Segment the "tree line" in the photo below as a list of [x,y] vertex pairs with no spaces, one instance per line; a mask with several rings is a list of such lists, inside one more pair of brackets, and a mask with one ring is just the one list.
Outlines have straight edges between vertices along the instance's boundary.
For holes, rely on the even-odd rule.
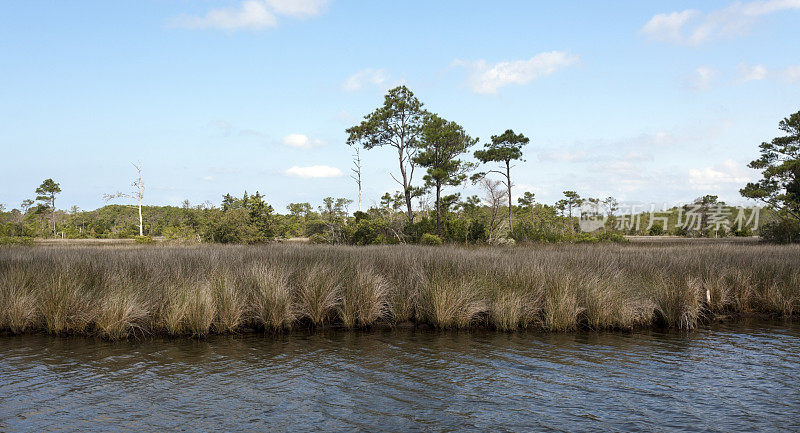
[[[352,199],[328,197],[316,206],[308,202],[290,203],[283,214],[276,212],[261,193],[225,194],[218,205],[207,203],[193,205],[187,200],[180,206],[144,206],[132,205],[111,204],[94,210],[84,211],[74,207],[68,210],[56,209],[53,204],[61,185],[49,179],[45,181],[52,193],[27,209],[0,210],[0,236],[38,238],[54,236],[73,239],[88,238],[109,238],[158,237],[177,242],[260,243],[283,239],[306,238],[319,243],[338,243],[359,245],[405,243],[484,243],[503,244],[513,242],[581,242],[624,241],[623,235],[665,235],[723,237],[731,235],[750,236],[752,231],[736,229],[736,209],[721,202],[714,196],[704,196],[691,204],[657,213],[619,214],[618,202],[611,197],[603,199],[581,197],[576,191],[564,191],[564,198],[553,205],[536,203],[531,193],[523,194],[512,207],[513,230],[508,223],[506,186],[500,182],[482,178],[483,198],[477,195],[454,201],[442,200],[438,211],[423,202],[416,206],[414,222],[409,224],[404,211],[405,198],[400,192],[383,194],[379,203],[363,211],[351,212]],[[602,224],[588,233],[583,233],[580,218],[602,218]],[[680,224],[690,212],[698,214],[694,225]],[[713,217],[715,208],[725,212],[725,223]],[[751,220],[754,216],[749,212],[744,219]],[[767,213],[761,219],[770,219]]]
[[[477,149],[480,139],[471,137],[461,125],[428,111],[406,86],[398,86],[384,95],[384,103],[347,131],[347,143],[353,151],[352,177],[358,189],[358,210],[350,213],[351,199],[327,197],[317,207],[309,203],[290,203],[284,214],[277,213],[262,194],[224,195],[219,206],[208,203],[198,206],[143,206],[144,190],[141,164],[133,164],[138,173],[130,193],[105,194],[106,201],[123,198],[135,201],[135,205],[109,205],[93,211],[57,210],[56,199],[62,188],[52,179],[46,179],[35,191],[35,198],[22,201],[20,208],[7,211],[0,205],[0,236],[45,237],[101,237],[162,236],[172,240],[232,243],[259,243],[281,238],[308,238],[316,242],[362,244],[395,243],[503,243],[521,241],[621,241],[623,234],[702,236],[752,235],[752,231],[736,228],[735,210],[711,195],[703,196],[686,206],[669,209],[660,217],[639,214],[636,226],[623,224],[615,198],[581,197],[577,191],[563,191],[563,198],[551,205],[536,202],[535,194],[525,191],[514,205],[512,168],[523,160],[523,151],[531,139],[510,129],[491,137]],[[787,134],[760,145],[761,156],[749,166],[763,171],[763,179],[747,184],[741,191],[742,196],[759,200],[767,207],[759,233],[766,239],[782,242],[800,242],[800,111],[781,121],[778,127]],[[397,171],[390,174],[400,189],[382,195],[379,203],[363,211],[362,204],[361,150],[369,151],[376,148],[390,148],[397,157]],[[604,216],[602,224],[589,233],[581,233],[580,217]],[[451,190],[469,182],[479,185],[482,194],[465,197]],[[700,222],[688,228],[680,220],[690,207],[699,209]],[[711,208],[721,209],[726,221],[708,222]],[[432,206],[428,205],[427,194],[432,198]],[[476,162],[466,160],[471,155]]]

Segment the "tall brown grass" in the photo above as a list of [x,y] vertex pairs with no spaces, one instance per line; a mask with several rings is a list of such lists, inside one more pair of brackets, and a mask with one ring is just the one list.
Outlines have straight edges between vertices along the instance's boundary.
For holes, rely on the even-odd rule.
[[344,281],[339,308],[339,318],[344,326],[351,329],[357,326],[370,326],[380,319],[387,318],[390,311],[388,301],[389,291],[388,286],[383,277],[370,268],[358,267],[349,276],[348,281]]
[[37,302],[35,293],[31,290],[28,282],[30,278],[23,270],[12,268],[6,270],[0,277],[0,327],[8,328],[13,333],[19,333],[24,332],[30,328],[35,327],[37,320]]
[[256,325],[272,331],[290,329],[298,314],[298,307],[292,302],[292,290],[289,284],[289,272],[284,265],[272,266],[258,264],[252,267],[251,280],[251,293],[250,308],[252,319]]
[[242,323],[245,313],[245,301],[243,293],[234,286],[233,279],[223,271],[212,277],[212,290],[216,307],[216,316],[213,322],[215,331],[222,333],[228,333],[235,332]]
[[418,318],[439,328],[463,328],[468,326],[478,319],[480,315],[488,310],[486,302],[483,295],[476,285],[467,276],[456,274],[443,275],[435,274],[427,280],[419,297],[418,307],[419,311]]
[[136,287],[126,274],[120,272],[110,274],[104,283],[101,291],[99,292],[97,310],[93,322],[100,335],[112,339],[118,339],[143,330],[143,321],[147,318],[148,310],[143,300],[141,287]]
[[57,334],[94,334],[113,339],[157,333],[188,337],[250,330],[283,331],[296,327],[339,326],[350,329],[405,322],[438,328],[488,327],[508,332],[525,328],[556,332],[584,329],[631,329],[653,326],[691,329],[721,317],[758,314],[788,317],[800,312],[800,246],[740,245],[549,245],[503,248],[428,247],[412,246],[352,247],[346,246],[277,245],[257,246],[8,247],[0,248],[0,331],[14,333],[42,331]]
[[316,326],[322,325],[331,318],[332,313],[340,300],[340,277],[341,268],[337,269],[330,265],[317,263],[305,269],[297,278],[297,300],[299,308],[303,316]]

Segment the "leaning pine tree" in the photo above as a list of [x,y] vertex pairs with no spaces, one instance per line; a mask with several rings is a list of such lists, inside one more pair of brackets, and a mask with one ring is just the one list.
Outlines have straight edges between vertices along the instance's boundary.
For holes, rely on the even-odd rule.
[[745,197],[759,200],[776,210],[780,219],[779,224],[783,226],[786,233],[779,238],[773,237],[777,241],[788,242],[800,240],[800,110],[779,122],[779,129],[784,131],[787,135],[774,138],[769,142],[763,142],[760,146],[761,157],[748,164],[750,168],[762,170],[763,177],[759,181],[748,184],[739,192]]
[[377,147],[390,146],[397,150],[399,165],[400,177],[392,176],[402,187],[407,211],[408,222],[413,224],[412,199],[417,192],[412,186],[415,165],[414,158],[418,151],[417,143],[422,130],[425,114],[421,103],[407,87],[400,86],[390,90],[385,96],[384,104],[371,113],[365,116],[361,123],[346,130],[349,135],[347,145],[360,145],[367,150]]

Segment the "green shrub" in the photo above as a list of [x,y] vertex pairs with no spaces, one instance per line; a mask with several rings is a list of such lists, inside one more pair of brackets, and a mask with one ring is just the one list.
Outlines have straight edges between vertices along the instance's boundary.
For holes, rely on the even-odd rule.
[[323,244],[330,243],[328,239],[324,234],[320,233],[315,233],[309,237],[309,241],[314,244]]
[[436,224],[434,219],[423,217],[418,221],[417,221],[412,224],[406,224],[403,229],[403,233],[408,242],[413,243],[422,243],[422,239],[425,234],[428,234],[436,231]]
[[651,236],[660,236],[664,235],[665,232],[663,226],[660,224],[655,224],[648,230],[648,234]]
[[371,219],[369,214],[365,212],[361,211],[355,211],[353,215],[355,222],[357,223],[363,220],[367,220]]
[[34,242],[33,238],[25,236],[2,236],[0,239],[0,246],[7,245],[12,245],[33,246]]
[[362,216],[355,226],[355,228],[349,238],[349,243],[357,245],[365,245],[385,243],[379,240],[385,231],[386,233],[385,223],[375,220],[368,219]]
[[576,236],[575,242],[582,243],[598,243],[600,240],[596,237],[591,234],[587,233],[581,233]]
[[420,243],[424,245],[441,245],[442,241],[440,237],[439,236],[428,233],[424,233],[421,238]]
[[610,232],[605,232],[598,235],[599,241],[604,242],[627,243],[631,241],[623,235],[618,233]]
[[556,225],[548,223],[543,223],[535,226],[527,221],[520,221],[515,224],[513,231],[509,235],[518,242],[539,242],[552,243],[569,242],[574,241],[574,237],[567,230],[563,225]]
[[772,221],[762,226],[759,230],[759,234],[764,241],[775,243],[789,243],[800,242],[800,222],[795,221],[793,220],[786,219],[778,221]]
[[140,244],[150,244],[155,243],[155,240],[150,236],[135,236],[134,239],[135,243]]
[[673,231],[674,236],[688,237],[692,234],[691,233],[686,226],[680,226],[676,227]]
[[444,231],[444,239],[448,241],[463,242],[468,238],[468,229],[467,222],[462,219],[449,219],[444,221],[443,227]]
[[261,227],[258,221],[254,220],[249,211],[245,209],[235,209],[215,214],[210,218],[203,231],[202,236],[204,241],[223,243],[240,243],[251,244],[264,243],[272,239],[271,232],[265,227]]
[[383,234],[379,234],[375,239],[373,243],[374,244],[399,244],[400,240],[395,236],[388,236]]
[[474,243],[483,242],[487,240],[488,236],[486,230],[485,224],[480,221],[473,221],[470,225],[468,229],[468,242]]
[[184,225],[180,225],[178,226],[172,226],[168,227],[163,230],[163,234],[166,239],[172,241],[185,242],[196,241],[198,237],[197,233],[192,227]]

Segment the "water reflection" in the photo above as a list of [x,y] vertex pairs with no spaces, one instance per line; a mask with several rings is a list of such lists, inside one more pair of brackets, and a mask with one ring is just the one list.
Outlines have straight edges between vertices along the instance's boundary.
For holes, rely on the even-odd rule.
[[219,430],[231,431],[324,430],[396,431],[401,430],[474,431],[497,430],[719,430],[800,430],[800,358],[800,325],[784,324],[730,325],[688,333],[598,333],[558,334],[470,332],[434,332],[407,330],[225,337],[196,340],[159,339],[125,342],[42,336],[0,337],[0,431]]

